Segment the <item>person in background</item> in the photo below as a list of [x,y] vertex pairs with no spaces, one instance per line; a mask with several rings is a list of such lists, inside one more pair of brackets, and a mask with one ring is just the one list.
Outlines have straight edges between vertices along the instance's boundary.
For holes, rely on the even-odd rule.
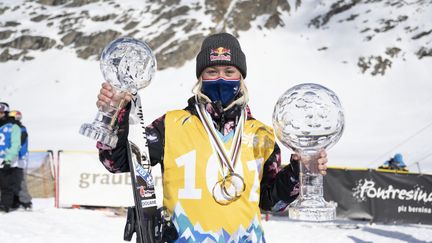
[[401,171],[408,171],[406,164],[404,162],[403,157],[401,153],[396,153],[393,157],[386,161],[385,161],[383,165],[378,168],[381,169],[396,170]]
[[[163,175],[164,206],[166,207],[178,234],[177,242],[264,242],[264,233],[261,224],[260,209],[272,210],[276,204],[283,202],[285,206],[297,198],[299,191],[299,156],[293,156],[289,165],[281,167],[281,151],[275,141],[273,129],[253,117],[248,105],[248,95],[245,80],[247,73],[246,58],[237,39],[229,33],[220,33],[206,37],[196,58],[196,75],[197,81],[193,89],[194,95],[188,100],[186,108],[167,112],[146,128],[151,164],[161,164]],[[129,172],[127,148],[130,104],[119,115],[118,143],[114,148],[98,143],[100,161],[111,173]],[[113,87],[105,81],[98,96],[97,107],[104,107],[109,103],[113,95]],[[327,159],[326,151],[321,151],[318,162],[321,173],[325,174]],[[239,196],[226,188],[239,190]],[[126,96],[127,101],[131,100],[131,96]]]
[[4,102],[0,102],[0,188],[1,194],[0,211],[8,212],[13,208],[14,196],[18,197],[23,177],[23,169],[18,167],[18,156],[21,145],[21,130],[14,120],[8,116],[9,110],[9,105]]
[[22,118],[22,114],[19,110],[14,110],[9,112],[9,116],[15,119],[16,123],[21,129],[21,148],[19,152],[19,156],[18,167],[23,168],[24,170],[24,174],[23,179],[21,185],[21,189],[19,193],[18,197],[15,198],[13,208],[17,208],[21,206],[26,210],[32,210],[32,198],[28,190],[26,177],[28,165],[28,158],[29,154],[28,149],[28,133],[26,127],[21,123]]

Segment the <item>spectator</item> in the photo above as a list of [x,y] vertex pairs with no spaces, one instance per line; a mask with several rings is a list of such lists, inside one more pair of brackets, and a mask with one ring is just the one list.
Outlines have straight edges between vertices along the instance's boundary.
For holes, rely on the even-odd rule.
[[396,153],[393,157],[386,161],[385,161],[383,165],[378,168],[381,169],[396,170],[401,171],[408,171],[407,167],[406,169],[406,164],[404,163],[402,154],[400,153]]
[[7,213],[12,209],[15,196],[18,197],[23,177],[23,169],[18,167],[18,156],[21,145],[21,130],[14,120],[8,116],[9,110],[9,104],[0,101],[0,187],[1,195],[0,210]]
[[21,206],[26,210],[32,210],[32,198],[28,190],[26,177],[27,173],[28,163],[28,133],[26,127],[21,123],[22,116],[22,112],[15,110],[9,112],[9,116],[15,119],[16,123],[21,129],[21,148],[19,152],[19,160],[18,167],[23,168],[24,170],[24,174],[23,179],[21,185],[21,189],[19,193],[19,197],[14,199],[14,208]]

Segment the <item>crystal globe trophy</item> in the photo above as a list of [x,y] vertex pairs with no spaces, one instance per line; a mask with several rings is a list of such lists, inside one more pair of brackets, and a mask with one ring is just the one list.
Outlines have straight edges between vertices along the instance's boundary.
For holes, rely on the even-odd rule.
[[300,155],[300,193],[296,200],[288,206],[289,215],[290,219],[309,221],[327,221],[334,220],[336,216],[336,203],[332,202],[326,202],[323,197],[323,176],[319,173],[318,166],[319,151],[322,149],[328,149],[338,141],[341,136],[344,129],[344,114],[340,101],[334,92],[320,85],[311,83],[307,83],[295,86],[283,93],[277,102],[275,106],[272,118],[276,136],[282,144]]
[[105,79],[113,88],[112,92],[114,93],[110,103],[104,107],[100,107],[95,119],[92,124],[86,123],[80,127],[79,133],[114,148],[118,139],[116,133],[117,130],[116,123],[118,115],[121,109],[126,105],[124,99],[126,93],[136,94],[138,90],[146,87],[150,84],[151,80],[155,73],[156,67],[156,59],[151,49],[146,43],[136,39],[128,37],[123,37],[113,41],[105,47],[101,55],[100,62],[100,68]]

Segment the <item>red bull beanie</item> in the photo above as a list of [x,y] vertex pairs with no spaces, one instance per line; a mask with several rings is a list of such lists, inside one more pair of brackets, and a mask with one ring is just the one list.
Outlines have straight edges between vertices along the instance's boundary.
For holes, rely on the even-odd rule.
[[211,66],[222,65],[232,65],[238,68],[244,78],[246,78],[247,71],[246,60],[245,56],[241,49],[240,45],[238,41],[233,35],[226,33],[220,33],[209,36],[205,39],[202,44],[201,49],[196,58],[196,75],[198,79],[204,69]]

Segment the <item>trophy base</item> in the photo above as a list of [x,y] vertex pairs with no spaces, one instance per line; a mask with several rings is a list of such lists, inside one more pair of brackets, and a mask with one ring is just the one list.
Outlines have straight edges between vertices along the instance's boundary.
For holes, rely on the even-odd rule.
[[322,198],[309,198],[307,199],[303,198],[299,198],[288,206],[289,218],[294,220],[309,221],[318,222],[335,220],[336,216],[336,203],[332,202],[327,202]]
[[88,137],[100,142],[113,148],[116,146],[118,138],[116,134],[114,132],[103,127],[99,127],[94,125],[95,124],[90,124],[86,123],[81,126],[79,132],[81,134]]

